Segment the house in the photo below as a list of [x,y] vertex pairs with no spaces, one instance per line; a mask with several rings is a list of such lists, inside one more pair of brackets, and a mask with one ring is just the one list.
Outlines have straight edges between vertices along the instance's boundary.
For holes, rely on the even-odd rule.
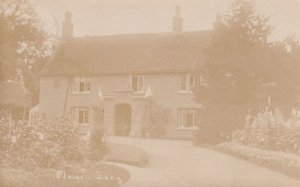
[[170,118],[166,128],[165,137],[191,139],[201,120],[201,105],[193,100],[193,88],[196,84],[201,82],[201,66],[205,61],[203,50],[207,44],[210,36],[210,31],[182,32],[183,21],[180,15],[180,10],[177,6],[175,17],[173,17],[173,32],[161,33],[130,34],[106,36],[92,36],[77,38],[73,38],[73,26],[70,13],[66,13],[64,24],[63,41],[51,61],[45,67],[41,73],[39,111],[48,120],[64,116],[71,116],[75,123],[84,126],[100,123],[104,126],[108,134],[138,136],[142,136],[149,121],[149,108],[153,105],[160,106],[170,109]]

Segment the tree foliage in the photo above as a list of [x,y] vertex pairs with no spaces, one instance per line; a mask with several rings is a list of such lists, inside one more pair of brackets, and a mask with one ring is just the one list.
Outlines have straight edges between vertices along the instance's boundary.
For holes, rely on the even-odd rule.
[[206,50],[207,58],[207,62],[204,67],[205,76],[207,83],[206,85],[198,85],[195,91],[195,100],[204,104],[206,108],[203,112],[203,122],[199,128],[203,132],[198,135],[199,141],[220,141],[225,138],[235,129],[243,126],[245,117],[249,109],[253,112],[260,111],[270,97],[276,105],[290,105],[294,103],[296,97],[299,93],[299,87],[295,86],[295,82],[299,82],[299,56],[296,55],[296,51],[299,50],[295,42],[289,41],[293,47],[293,52],[288,53],[286,49],[287,43],[282,42],[272,43],[268,43],[268,37],[271,32],[271,27],[268,23],[268,18],[257,13],[253,1],[247,0],[236,0],[233,4],[229,14],[222,16],[218,16],[213,31],[210,43]]
[[0,0],[0,53],[1,57],[0,62],[0,70],[1,80],[13,79],[17,78],[18,70],[22,70],[24,72],[32,70],[34,65],[37,60],[46,56],[49,54],[50,46],[49,42],[47,42],[48,37],[47,33],[42,30],[42,26],[38,16],[37,15],[35,7],[29,0]]

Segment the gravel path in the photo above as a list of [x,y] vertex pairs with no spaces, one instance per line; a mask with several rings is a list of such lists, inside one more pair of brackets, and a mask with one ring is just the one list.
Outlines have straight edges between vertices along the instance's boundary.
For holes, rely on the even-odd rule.
[[294,179],[276,172],[228,155],[204,148],[194,147],[190,141],[170,140],[144,139],[120,137],[109,137],[109,141],[117,143],[131,144],[139,147],[143,149],[149,154],[150,162],[146,168],[141,168],[122,164],[118,164],[125,168],[131,173],[131,177],[129,181],[121,186],[124,187],[300,187],[300,182]]

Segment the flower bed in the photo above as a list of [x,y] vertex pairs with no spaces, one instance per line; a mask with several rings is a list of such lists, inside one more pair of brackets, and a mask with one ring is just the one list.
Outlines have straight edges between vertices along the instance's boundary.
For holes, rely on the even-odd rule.
[[120,167],[104,164],[102,160],[107,151],[106,143],[103,138],[104,133],[102,129],[94,128],[89,139],[84,139],[78,132],[79,126],[75,126],[69,119],[60,119],[50,122],[42,121],[38,124],[33,126],[26,123],[9,120],[5,117],[0,115],[0,133],[1,137],[0,156],[0,187],[50,187],[54,186],[69,187],[75,187],[100,186],[115,187],[128,180],[129,174],[126,170]]
[[245,159],[269,168],[280,172],[287,175],[300,179],[300,156],[290,153],[280,152],[274,151],[270,151],[259,149],[252,147],[239,144],[230,142],[224,142],[226,143],[219,144],[216,148],[217,150],[236,156],[240,158]]
[[69,165],[57,170],[51,169],[37,169],[33,171],[17,169],[7,168],[2,168],[0,172],[1,187],[42,187],[40,186],[47,187],[59,186],[62,187],[89,187],[96,186],[115,187],[119,186],[124,183],[129,179],[130,175],[128,171],[120,167],[101,163],[81,163],[83,164]]

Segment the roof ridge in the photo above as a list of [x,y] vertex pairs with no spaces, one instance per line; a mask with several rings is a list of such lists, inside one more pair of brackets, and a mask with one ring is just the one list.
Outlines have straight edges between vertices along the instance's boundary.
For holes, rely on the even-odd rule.
[[117,34],[99,35],[89,35],[77,37],[74,37],[72,41],[76,40],[87,39],[92,38],[90,39],[97,38],[116,37],[136,36],[140,36],[153,35],[151,36],[160,35],[165,35],[174,36],[190,34],[201,33],[208,33],[212,31],[213,30],[191,30],[193,31],[175,32],[154,32],[136,33],[123,33]]

